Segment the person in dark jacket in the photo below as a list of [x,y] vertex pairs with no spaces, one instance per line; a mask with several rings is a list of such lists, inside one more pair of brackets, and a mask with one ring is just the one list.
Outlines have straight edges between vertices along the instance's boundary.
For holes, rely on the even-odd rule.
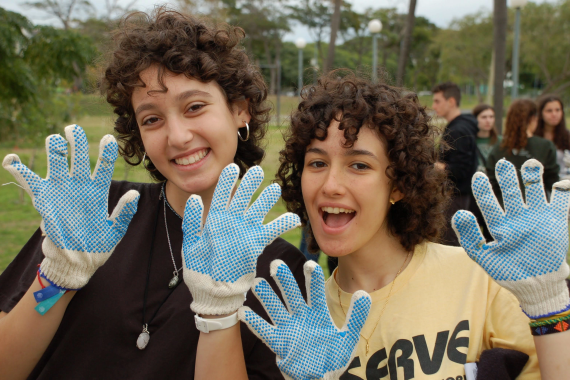
[[471,178],[477,169],[478,161],[476,139],[478,128],[477,120],[471,114],[462,114],[459,107],[461,98],[460,89],[456,84],[449,82],[436,85],[433,90],[433,102],[432,107],[438,116],[445,118],[448,123],[442,137],[443,143],[439,161],[436,165],[448,172],[448,178],[454,186],[454,191],[446,213],[446,217],[448,224],[443,240],[445,244],[459,246],[457,237],[451,227],[451,219],[457,210],[469,208],[471,189]]
[[491,184],[498,200],[502,205],[502,196],[495,173],[495,165],[502,157],[512,163],[517,169],[517,173],[523,197],[525,193],[520,171],[521,166],[529,159],[536,159],[543,165],[544,169],[543,175],[544,187],[548,196],[552,188],[553,184],[559,180],[559,166],[557,162],[556,147],[553,142],[538,136],[533,136],[538,124],[538,109],[535,103],[529,99],[520,99],[513,102],[508,110],[502,144],[496,144],[489,156],[487,162],[487,173]]

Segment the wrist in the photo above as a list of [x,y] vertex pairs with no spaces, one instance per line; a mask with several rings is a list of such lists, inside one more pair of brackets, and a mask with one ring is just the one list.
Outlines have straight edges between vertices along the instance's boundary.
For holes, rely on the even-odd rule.
[[224,317],[218,316],[214,316],[210,315],[209,318],[203,318],[197,315],[194,317],[197,330],[203,333],[209,333],[213,331],[221,330],[225,330],[233,327],[238,324],[239,320],[237,311],[234,313]]

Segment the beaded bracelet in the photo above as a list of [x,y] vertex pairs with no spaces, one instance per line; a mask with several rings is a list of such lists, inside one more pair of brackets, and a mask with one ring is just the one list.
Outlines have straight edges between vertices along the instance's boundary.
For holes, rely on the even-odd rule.
[[534,336],[539,336],[551,334],[566,331],[570,329],[570,323],[566,321],[570,320],[570,314],[565,316],[561,317],[542,321],[532,322],[528,325],[530,325],[531,334]]

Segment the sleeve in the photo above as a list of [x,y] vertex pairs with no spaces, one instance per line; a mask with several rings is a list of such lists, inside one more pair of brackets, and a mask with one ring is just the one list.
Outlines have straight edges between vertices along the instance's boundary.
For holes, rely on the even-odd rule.
[[470,179],[475,168],[473,163],[478,161],[472,156],[476,155],[476,141],[474,136],[463,128],[452,128],[446,136],[446,141],[450,147],[450,149],[445,156],[447,168],[456,182],[462,182]]
[[548,149],[543,163],[544,169],[543,177],[545,189],[549,194],[552,190],[552,186],[559,180],[559,176],[560,168],[557,162],[556,148],[552,142],[548,142]]
[[41,230],[38,228],[34,234],[14,259],[2,273],[0,276],[0,311],[9,313],[27,291],[35,279],[38,267],[44,257],[42,251],[42,245],[43,239],[41,235]]
[[484,349],[501,348],[509,349],[523,352],[529,356],[528,361],[517,379],[520,380],[540,380],[540,373],[536,351],[533,338],[530,332],[529,324],[529,320],[523,313],[515,296],[505,289],[500,288],[491,302],[485,323],[485,336]]
[[[266,248],[258,260],[257,277],[263,278],[269,282],[275,292],[283,301],[281,293],[272,277],[270,275],[270,263],[274,260],[279,259],[284,261],[289,267],[294,276],[305,299],[306,299],[306,293],[303,266],[305,262],[305,258],[298,249],[281,238],[279,238]],[[242,324],[241,329],[244,342],[244,354],[249,380],[274,379],[284,379],[276,363],[276,357],[274,353],[248,329],[246,325]],[[269,322],[271,321],[265,310],[257,298],[256,298],[250,290],[247,295],[246,304],[254,311]]]

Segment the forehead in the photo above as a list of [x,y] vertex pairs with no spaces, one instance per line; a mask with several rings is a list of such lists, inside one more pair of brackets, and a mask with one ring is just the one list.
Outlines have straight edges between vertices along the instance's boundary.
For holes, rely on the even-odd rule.
[[165,69],[161,70],[158,65],[154,65],[140,72],[140,80],[144,83],[144,87],[135,87],[132,94],[131,101],[136,109],[136,104],[152,98],[156,99],[175,96],[183,92],[190,90],[201,91],[207,93],[216,98],[226,99],[219,85],[215,81],[207,82],[202,82],[194,78],[190,78],[183,74],[177,74]]
[[545,108],[548,109],[557,109],[561,108],[561,107],[560,103],[556,100],[554,100],[547,103],[546,102]]
[[438,92],[433,94],[433,99],[436,100],[445,100],[443,92]]
[[344,134],[344,130],[339,130],[339,122],[333,119],[327,130],[327,136],[325,140],[313,139],[307,148],[308,149],[316,147],[326,150],[330,154],[344,154],[346,150],[367,150],[379,155],[385,155],[385,150],[384,143],[378,135],[377,132],[366,126],[361,127],[357,136],[358,138],[352,146],[348,147],[345,145],[346,141]]

